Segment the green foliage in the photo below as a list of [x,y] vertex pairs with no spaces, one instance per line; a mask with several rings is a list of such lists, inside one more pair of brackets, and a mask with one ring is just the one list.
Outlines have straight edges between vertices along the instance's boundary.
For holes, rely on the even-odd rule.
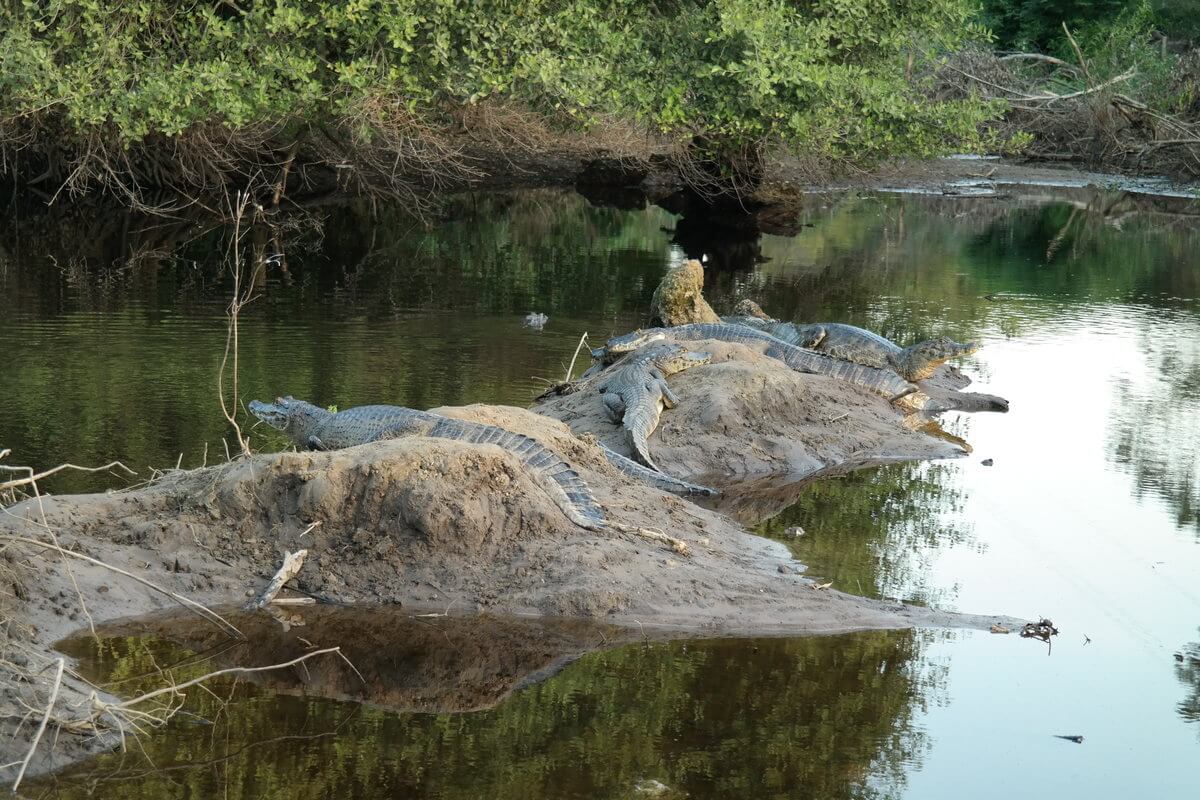
[[1186,39],[1194,43],[1200,39],[1200,0],[1150,0],[1160,28],[1171,39]]
[[[930,102],[910,76],[972,32],[969,0],[828,0],[801,3],[778,0],[685,0],[660,4],[629,0],[400,0],[278,0],[272,3],[187,3],[159,0],[114,4],[95,0],[7,3],[0,10],[0,120],[58,120],[72,136],[101,131],[129,144],[154,135],[174,136],[203,126],[304,125],[362,121],[355,133],[369,141],[389,115],[444,125],[446,109],[494,97],[511,99],[582,128],[600,115],[616,114],[688,141],[696,133],[728,150],[781,141],[800,151],[837,157],[935,153],[950,147],[978,146],[977,126],[993,109],[975,100]],[[368,105],[386,110],[371,118],[359,113]]]
[[1120,27],[1134,17],[1141,16],[1151,21],[1153,29],[1161,32],[1171,39],[1195,40],[1200,37],[1200,0],[983,0],[981,21],[991,32],[1001,48],[1045,52],[1059,49],[1066,44],[1062,29],[1063,22],[1073,31],[1084,28],[1101,29],[1109,26]]
[[999,46],[1012,49],[1044,52],[1056,45],[1064,38],[1062,26],[1065,22],[1072,31],[1082,26],[1110,21],[1129,9],[1141,5],[1143,0],[983,0],[982,22],[991,30]]

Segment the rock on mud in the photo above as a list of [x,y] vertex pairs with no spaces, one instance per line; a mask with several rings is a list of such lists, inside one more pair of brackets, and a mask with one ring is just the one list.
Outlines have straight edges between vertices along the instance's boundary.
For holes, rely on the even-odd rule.
[[652,323],[673,326],[695,323],[719,323],[720,319],[703,296],[704,271],[700,262],[693,259],[668,271],[656,289],[652,298]]

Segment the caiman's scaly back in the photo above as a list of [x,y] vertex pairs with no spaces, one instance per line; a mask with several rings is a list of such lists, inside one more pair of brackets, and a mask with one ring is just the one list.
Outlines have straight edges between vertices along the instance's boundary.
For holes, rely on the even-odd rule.
[[724,318],[728,323],[746,326],[763,332],[789,344],[816,351],[834,358],[878,368],[892,370],[906,380],[917,381],[928,379],[938,366],[950,359],[972,354],[980,348],[976,343],[958,343],[945,335],[904,348],[869,330],[841,323],[816,323],[804,325],[750,316]]
[[599,387],[606,410],[613,421],[621,423],[628,433],[630,446],[637,460],[653,470],[661,471],[651,458],[647,440],[657,427],[664,407],[673,408],[680,401],[665,381],[668,375],[711,362],[710,354],[691,351],[681,345],[668,342],[652,344],[633,354],[618,366]]
[[495,426],[441,416],[418,410],[388,405],[361,406],[333,413],[306,402],[287,397],[277,399],[274,403],[250,402],[250,410],[266,423],[284,432],[298,445],[309,449],[328,450],[355,446],[381,440],[409,436],[424,436],[497,446],[515,455],[572,522],[586,529],[599,530],[606,526],[604,512],[581,477],[563,460],[534,439]]
[[642,330],[610,339],[605,350],[612,354],[628,352],[652,341],[694,341],[708,339],[747,344],[761,343],[766,345],[765,354],[784,362],[788,366],[798,371],[825,375],[864,387],[885,397],[894,402],[917,391],[917,387],[893,372],[840,360],[787,343],[767,333],[744,325],[723,323],[713,324],[705,323]]

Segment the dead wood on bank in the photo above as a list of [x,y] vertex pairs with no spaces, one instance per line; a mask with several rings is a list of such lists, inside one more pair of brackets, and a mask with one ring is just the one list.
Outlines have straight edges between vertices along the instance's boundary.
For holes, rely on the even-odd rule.
[[652,156],[688,164],[685,151],[645,126],[613,116],[598,115],[584,131],[574,119],[559,119],[512,102],[493,98],[444,109],[439,117],[419,116],[394,97],[366,96],[333,120],[313,122],[297,118],[282,118],[233,127],[217,123],[198,124],[176,135],[151,134],[137,141],[123,141],[114,126],[96,126],[80,132],[50,110],[34,117],[0,120],[0,181],[10,180],[48,205],[103,192],[138,213],[175,216],[197,207],[230,222],[243,194],[270,212],[285,206],[300,206],[332,196],[361,196],[375,202],[398,201],[419,217],[432,210],[436,196],[506,177],[517,182],[542,179],[551,174],[558,182],[574,180],[589,159],[601,158],[643,169]]
[[[1169,113],[1152,106],[1163,98],[1138,99],[1140,73],[1134,65],[1110,77],[1100,77],[1069,32],[1065,31],[1076,58],[1075,64],[1042,53],[1014,53],[1002,55],[981,47],[967,48],[949,57],[934,77],[936,98],[979,96],[1003,102],[1009,111],[994,126],[1003,139],[1025,136],[1029,140],[1021,153],[1033,159],[1076,162],[1096,168],[1142,173],[1165,174],[1182,179],[1200,178],[1200,110],[1195,104],[1181,113]],[[1195,87],[1200,80],[1200,57],[1195,54],[1178,60],[1171,80],[1179,88]]]

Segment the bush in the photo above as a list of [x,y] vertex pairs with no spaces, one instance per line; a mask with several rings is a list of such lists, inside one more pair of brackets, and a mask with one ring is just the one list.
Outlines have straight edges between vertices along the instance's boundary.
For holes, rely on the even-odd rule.
[[[970,0],[664,0],[655,4],[636,0],[303,0],[191,2],[152,0],[115,4],[94,0],[25,1],[0,7],[0,133],[9,143],[102,156],[108,170],[121,151],[134,161],[149,158],[140,148],[164,138],[191,142],[233,132],[241,136],[214,150],[277,148],[295,138],[397,147],[406,141],[452,126],[454,109],[498,101],[520,104],[566,130],[585,130],[602,117],[618,116],[713,156],[720,169],[773,145],[827,158],[857,160],[979,146],[977,127],[995,109],[972,98],[930,103],[912,75],[975,31]],[[443,152],[418,146],[414,159]],[[199,147],[196,159],[218,158]]]

